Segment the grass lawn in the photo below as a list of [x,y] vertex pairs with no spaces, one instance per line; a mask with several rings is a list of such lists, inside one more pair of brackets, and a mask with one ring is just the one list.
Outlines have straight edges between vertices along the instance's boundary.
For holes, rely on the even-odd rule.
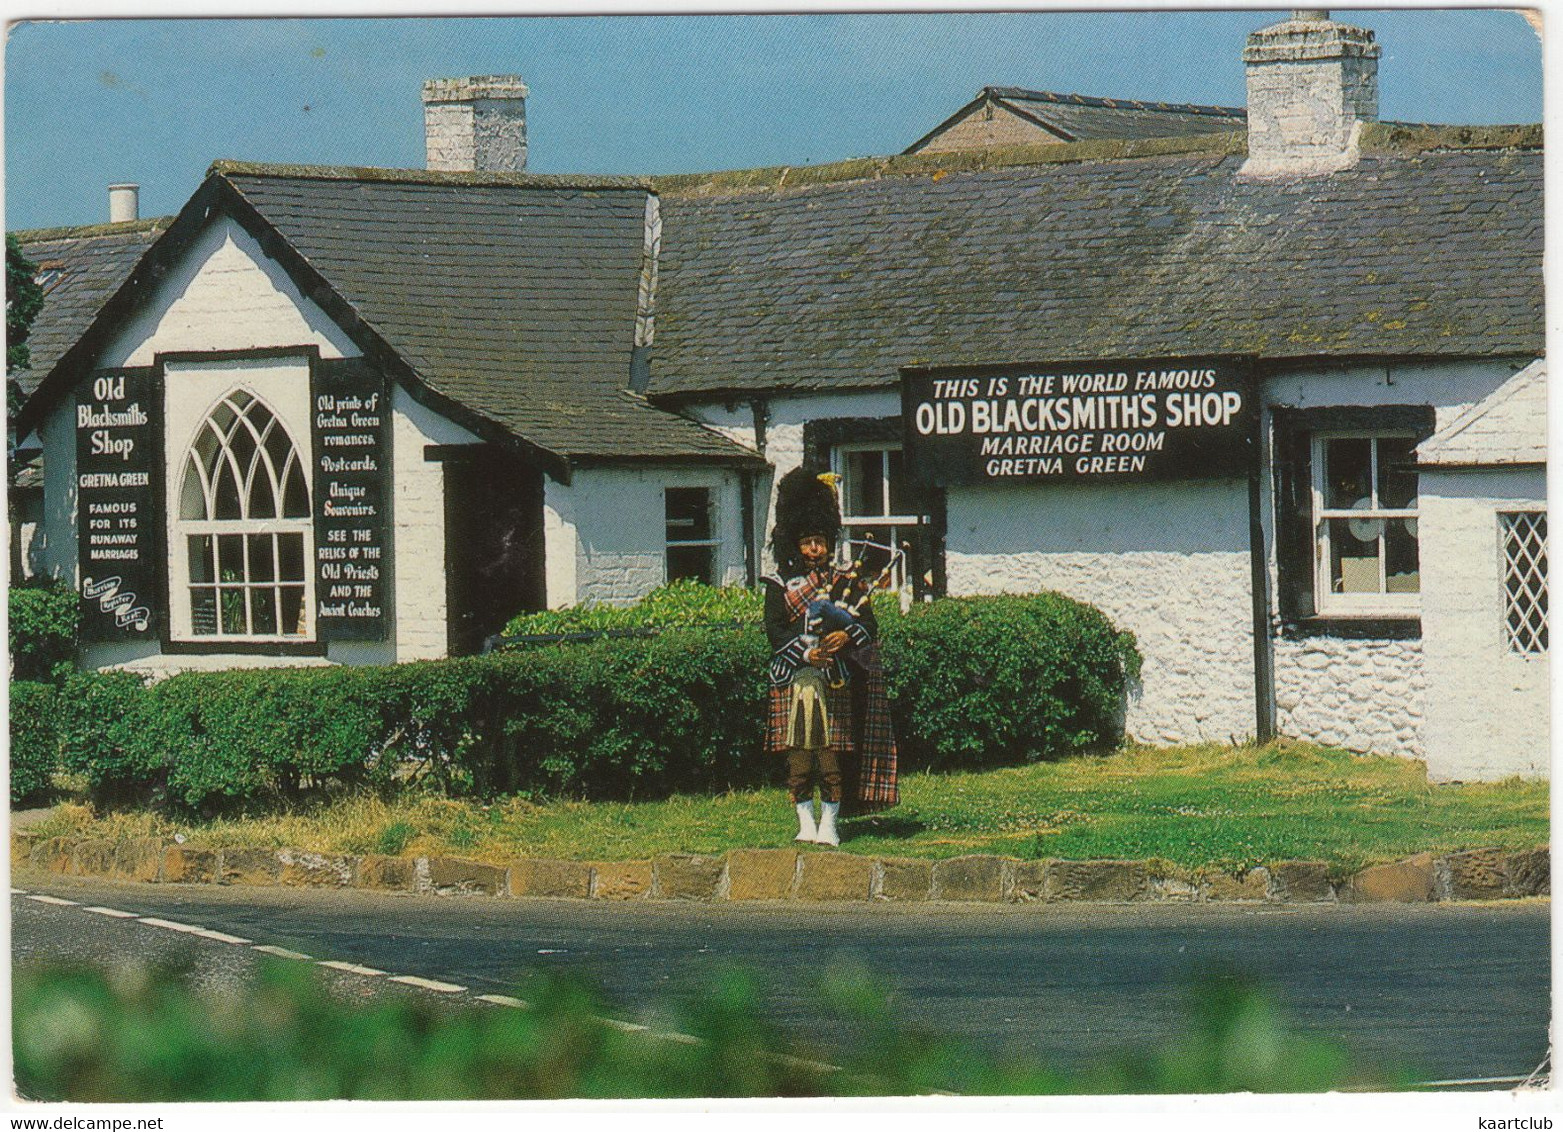
[[[1232,869],[1288,859],[1325,860],[1336,874],[1425,850],[1448,851],[1485,846],[1529,848],[1549,841],[1547,783],[1539,781],[1430,786],[1422,763],[1284,742],[1258,747],[1197,746],[1127,749],[1113,754],[983,772],[903,776],[901,805],[889,812],[845,822],[843,850],[873,855],[933,858],[985,852],[1027,858],[1157,858],[1190,869]],[[721,853],[729,849],[791,845],[795,816],[780,788],[714,797],[684,796],[644,803],[531,802],[513,798],[488,805],[421,794],[388,801],[366,795],[347,798],[304,812],[186,825],[147,812],[94,815],[87,806],[63,804],[38,827],[43,835],[122,837],[182,833],[191,846],[259,845],[329,852],[452,855],[502,862],[521,855],[620,861],[673,852]]]

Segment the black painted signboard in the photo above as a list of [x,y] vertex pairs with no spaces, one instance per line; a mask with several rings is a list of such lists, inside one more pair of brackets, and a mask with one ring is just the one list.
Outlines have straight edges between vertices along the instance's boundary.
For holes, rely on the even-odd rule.
[[908,368],[902,371],[904,445],[911,465],[924,480],[937,486],[1078,481],[1113,482],[1246,476],[1256,461],[1254,434],[1257,406],[1247,363],[1228,358],[1116,360],[1019,366]]
[[162,611],[162,455],[159,427],[161,400],[156,376],[150,368],[100,371],[77,388],[75,404],[77,530],[80,577],[81,638],[91,641],[153,640],[159,636]]
[[385,377],[374,367],[358,359],[318,362],[313,366],[312,399],[313,480],[317,623],[319,640],[383,640],[388,634],[391,609],[390,408]]

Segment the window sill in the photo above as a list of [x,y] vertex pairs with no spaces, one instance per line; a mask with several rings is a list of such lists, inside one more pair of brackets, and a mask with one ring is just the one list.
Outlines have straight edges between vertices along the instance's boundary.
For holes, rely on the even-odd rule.
[[328,652],[326,642],[310,641],[297,641],[211,640],[191,639],[164,641],[162,648],[164,653],[172,655],[215,655],[224,654],[285,657],[290,656],[325,656]]
[[1285,641],[1322,637],[1374,640],[1416,640],[1421,638],[1421,623],[1419,614],[1400,615],[1350,616],[1333,615],[1312,617],[1282,622],[1280,635]]

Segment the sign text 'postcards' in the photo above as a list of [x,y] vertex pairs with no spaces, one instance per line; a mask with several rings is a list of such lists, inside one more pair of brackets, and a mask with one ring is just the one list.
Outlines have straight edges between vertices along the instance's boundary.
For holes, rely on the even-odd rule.
[[1026,367],[907,371],[904,377],[903,400],[907,450],[915,468],[940,485],[1081,480],[1162,480],[1246,475],[1254,463],[1253,430],[1256,409],[1246,366],[1231,360],[1180,360],[1170,361],[1139,360]]
[[75,407],[77,518],[81,582],[81,634],[86,640],[105,641],[148,638],[157,635],[161,557],[159,552],[161,461],[154,410],[160,404],[155,377],[149,369],[103,371],[78,386]]
[[388,475],[390,468],[390,407],[384,378],[368,366],[324,364],[315,366],[313,393],[314,508],[317,622],[321,640],[381,640],[387,635],[390,604],[390,537]]

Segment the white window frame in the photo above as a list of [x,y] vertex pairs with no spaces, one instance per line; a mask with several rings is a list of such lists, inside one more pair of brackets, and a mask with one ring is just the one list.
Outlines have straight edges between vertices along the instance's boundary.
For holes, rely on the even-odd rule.
[[[1327,483],[1326,457],[1328,441],[1342,439],[1367,439],[1375,442],[1370,447],[1369,486],[1375,504],[1378,490],[1379,440],[1415,439],[1415,433],[1407,430],[1322,430],[1311,435],[1312,514],[1314,549],[1314,585],[1315,609],[1320,616],[1339,617],[1394,617],[1415,616],[1420,614],[1421,593],[1386,593],[1385,565],[1387,554],[1379,554],[1379,593],[1334,593],[1330,587],[1331,542],[1329,519],[1383,519],[1386,523],[1397,520],[1418,520],[1419,508],[1387,508],[1375,506],[1367,509],[1331,508],[1325,506]],[[1420,575],[1421,544],[1418,533],[1417,540]]]
[[[672,580],[668,551],[676,548],[691,547],[711,547],[711,577],[705,584],[716,586],[721,584],[723,571],[719,552],[721,545],[718,503],[720,492],[715,486],[703,484],[665,484],[663,488],[664,541],[665,545],[663,560],[665,585]],[[698,490],[706,493],[709,527],[712,533],[710,537],[703,539],[671,539],[666,537],[668,491],[686,491]]]
[[[867,530],[889,528],[897,545],[903,541],[912,541],[902,537],[902,530],[922,526],[922,516],[914,514],[894,514],[890,512],[891,491],[889,453],[903,453],[902,445],[892,442],[858,442],[838,444],[832,447],[830,456],[832,471],[841,477],[842,522],[849,539],[862,537]],[[881,515],[855,515],[848,512],[848,504],[853,498],[849,454],[878,453],[880,458],[881,504],[885,512]],[[891,576],[891,589],[899,591],[908,589],[911,580],[903,557],[897,564]]]
[[[301,441],[278,406],[247,382],[236,382],[212,399],[200,416],[195,430],[169,465],[171,490],[169,560],[170,568],[171,640],[201,644],[246,643],[287,644],[309,644],[317,641],[313,496],[307,438]],[[310,503],[306,517],[254,519],[183,519],[180,506],[185,474],[207,422],[217,407],[240,391],[262,404],[285,432],[300,466]],[[191,537],[230,535],[271,535],[281,533],[298,533],[302,536],[304,633],[222,633],[221,582],[217,583],[218,633],[195,633],[193,591],[189,567],[189,544]],[[246,593],[267,584],[246,580],[235,587]],[[247,620],[252,620],[247,601]],[[280,626],[280,602],[277,611]]]

